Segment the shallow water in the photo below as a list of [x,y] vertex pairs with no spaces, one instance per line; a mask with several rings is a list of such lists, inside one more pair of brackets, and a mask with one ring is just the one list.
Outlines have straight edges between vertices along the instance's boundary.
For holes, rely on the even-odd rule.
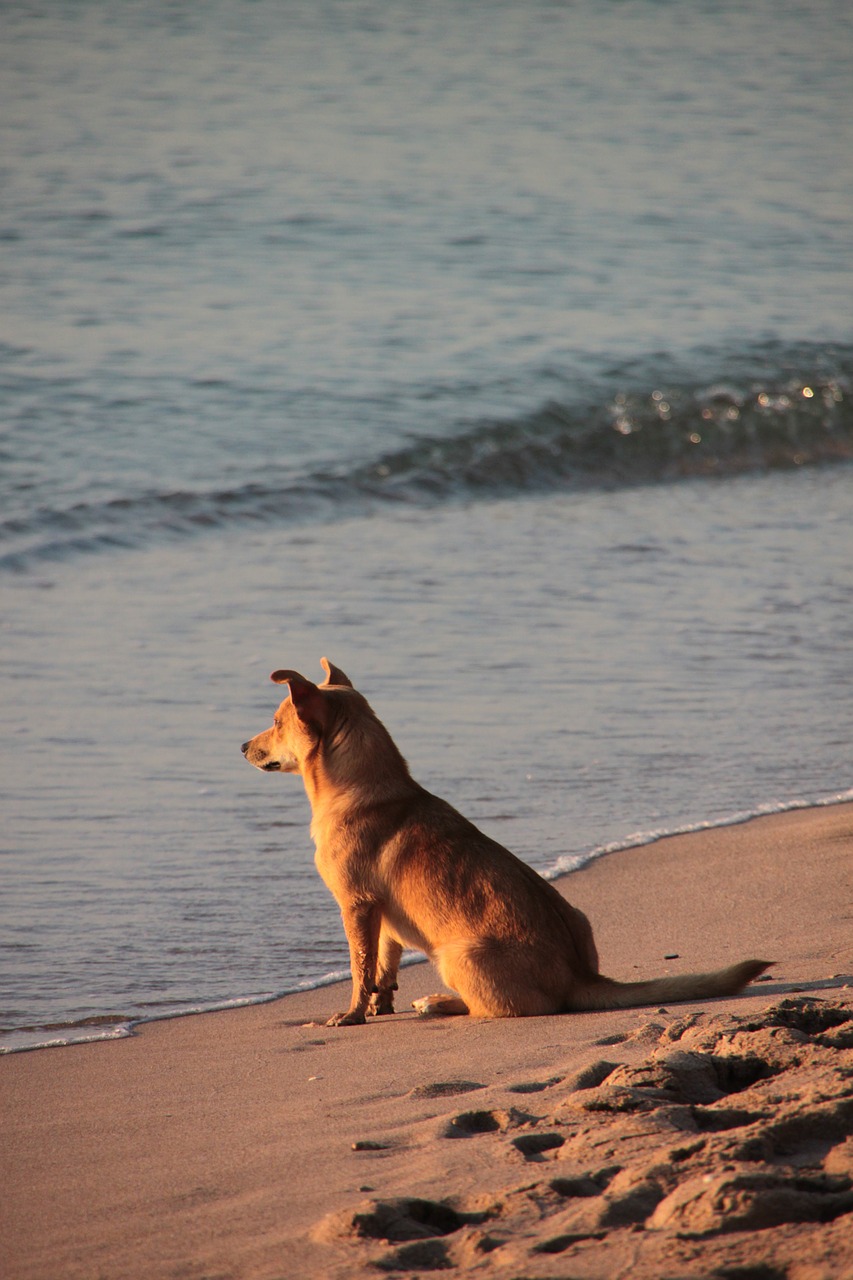
[[0,125],[4,162],[0,218],[0,315],[2,659],[5,712],[2,980],[6,1047],[104,1034],[128,1019],[274,993],[342,971],[347,958],[336,910],[313,869],[301,784],[249,770],[238,745],[268,723],[279,694],[266,675],[283,664],[317,676],[323,652],[346,669],[391,729],[419,778],[544,872],[572,866],[600,848],[668,830],[846,793],[850,786],[853,455],[849,153],[851,12],[844,3],[695,6],[677,18],[667,3],[310,5],[233,2],[204,7],[78,3],[5,9],[0,17]]
[[852,581],[849,556],[850,472],[846,469],[693,483],[613,494],[560,495],[347,521],[286,533],[241,533],[100,559],[78,566],[73,581],[22,579],[10,591],[5,633],[20,657],[6,667],[19,715],[5,780],[15,798],[8,836],[5,950],[13,985],[11,1021],[49,1023],[110,1013],[126,1017],[291,988],[346,969],[347,954],[336,910],[312,865],[306,800],[299,779],[251,771],[240,756],[239,743],[268,725],[281,693],[266,678],[283,661],[319,679],[319,655],[326,652],[349,673],[393,732],[417,777],[542,871],[571,868],[602,846],[760,809],[827,797],[850,787]]

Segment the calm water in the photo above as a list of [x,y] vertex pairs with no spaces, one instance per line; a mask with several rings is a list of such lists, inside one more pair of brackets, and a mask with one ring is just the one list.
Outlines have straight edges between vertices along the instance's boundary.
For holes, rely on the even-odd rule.
[[573,867],[599,849],[663,831],[850,793],[853,500],[850,7],[844,3],[674,6],[650,0],[447,4],[102,3],[6,6],[0,13],[0,436],[4,827],[0,998],[6,1048],[106,1033],[129,1019],[260,996],[319,981],[347,966],[338,913],[313,869],[302,784],[248,769],[238,745],[268,723],[278,698],[267,672],[286,664],[318,677],[323,652],[348,671],[392,730],[418,777],[543,871]]

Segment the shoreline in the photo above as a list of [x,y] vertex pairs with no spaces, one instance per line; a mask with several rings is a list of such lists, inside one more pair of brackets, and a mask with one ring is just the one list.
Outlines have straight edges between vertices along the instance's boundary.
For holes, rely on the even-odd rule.
[[[272,1003],[313,990],[321,990],[347,982],[347,977],[342,974],[319,978],[295,988],[257,995],[237,996],[203,1005],[180,1007],[158,1014],[114,1019],[107,1017],[45,1027],[24,1027],[7,1031],[5,1041],[0,1038],[0,1058],[12,1054],[112,1041],[136,1035],[141,1028],[152,1023],[199,1015],[233,1011],[241,1008]],[[588,854],[561,859],[551,868],[540,873],[547,881],[558,884],[597,861],[617,853],[627,853],[656,844],[662,840],[742,825],[761,818],[853,804],[853,788],[812,800],[769,801],[752,810],[738,811],[726,817],[691,823],[671,829],[641,831],[592,849]],[[31,1043],[13,1043],[16,1037],[37,1037],[48,1031],[59,1033],[55,1039],[38,1039]],[[426,956],[405,954],[402,967],[428,963]],[[577,865],[560,867],[563,860],[577,861]],[[78,1031],[80,1036],[62,1036],[62,1032]]]
[[[460,1268],[492,1276],[581,1276],[602,1280],[630,1262],[637,1280],[663,1273],[695,1276],[757,1256],[789,1279],[839,1280],[853,1265],[852,1109],[841,1101],[824,1124],[821,1150],[798,1151],[796,1196],[783,1149],[774,1149],[771,1131],[786,1106],[833,1107],[832,1072],[852,1055],[844,1026],[853,1025],[853,803],[795,810],[664,839],[598,858],[555,882],[592,920],[605,974],[621,980],[716,967],[757,954],[777,961],[770,977],[737,997],[671,1006],[518,1020],[420,1019],[407,1009],[411,999],[437,987],[435,972],[417,963],[401,971],[399,1015],[356,1028],[325,1028],[349,984],[319,987],[262,1003],[139,1024],[127,1038],[72,1045],[67,1053],[15,1052],[0,1059],[0,1092],[4,1113],[2,1266],[10,1280],[221,1275],[257,1278],[369,1275]],[[671,1084],[648,1085],[672,1047],[714,1063],[752,1028],[762,1037],[760,1053],[788,1081],[774,1104],[772,1080],[754,1080],[738,1091],[735,1112],[724,1097],[701,1103],[709,1128],[696,1130],[697,1107]],[[679,1200],[695,1179],[722,1177],[735,1166],[759,1215],[685,1234]],[[654,1171],[677,1138],[686,1182],[667,1189]],[[804,1003],[800,1029],[777,1026],[765,1011],[785,1000]],[[811,1005],[841,1010],[838,1028],[806,1032]],[[787,1196],[795,1207],[768,1227],[760,1213]],[[758,1154],[748,1161],[732,1153],[746,1133]],[[640,1186],[659,1198],[646,1217]]]

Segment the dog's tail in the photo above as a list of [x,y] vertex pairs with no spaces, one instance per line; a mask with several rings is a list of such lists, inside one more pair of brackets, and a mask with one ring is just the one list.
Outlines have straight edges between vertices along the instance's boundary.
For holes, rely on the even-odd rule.
[[713,972],[680,975],[632,983],[622,983],[600,976],[587,986],[576,988],[572,994],[571,1009],[575,1011],[615,1009],[654,1004],[705,999],[735,994],[766,970],[774,962],[752,959]]

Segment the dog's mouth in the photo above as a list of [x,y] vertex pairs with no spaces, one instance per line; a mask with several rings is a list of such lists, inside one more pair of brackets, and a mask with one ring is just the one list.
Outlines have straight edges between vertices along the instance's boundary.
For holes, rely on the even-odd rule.
[[261,768],[264,771],[281,771],[281,765],[279,761],[271,760],[262,765]]

